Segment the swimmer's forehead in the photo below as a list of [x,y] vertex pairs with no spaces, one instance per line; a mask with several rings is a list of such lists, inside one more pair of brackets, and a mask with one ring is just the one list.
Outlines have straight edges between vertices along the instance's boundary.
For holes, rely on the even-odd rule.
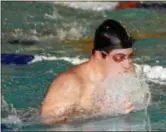
[[110,54],[117,54],[122,53],[127,55],[132,53],[133,52],[133,48],[128,48],[124,49],[115,49],[110,52]]

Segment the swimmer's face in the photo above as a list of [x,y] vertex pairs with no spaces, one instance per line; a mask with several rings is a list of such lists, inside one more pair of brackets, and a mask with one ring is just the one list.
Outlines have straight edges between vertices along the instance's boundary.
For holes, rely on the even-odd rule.
[[110,69],[110,72],[119,73],[129,72],[133,72],[134,69],[133,68],[132,58],[133,52],[133,48],[128,48],[126,49],[117,49],[113,50],[108,54],[106,56],[104,60],[105,66],[105,67],[108,71],[108,73]]

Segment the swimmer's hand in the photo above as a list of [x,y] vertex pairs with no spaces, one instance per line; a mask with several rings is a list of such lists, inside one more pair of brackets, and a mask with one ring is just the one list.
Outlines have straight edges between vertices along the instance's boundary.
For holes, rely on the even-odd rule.
[[135,109],[135,105],[134,107],[130,101],[125,101],[124,104],[125,110],[125,114],[127,114],[131,112]]

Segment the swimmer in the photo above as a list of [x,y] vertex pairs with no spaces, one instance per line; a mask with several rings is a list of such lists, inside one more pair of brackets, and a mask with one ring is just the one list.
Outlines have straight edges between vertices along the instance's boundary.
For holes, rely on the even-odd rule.
[[[41,110],[40,114],[43,119],[42,122],[45,124],[50,124],[67,121],[72,116],[74,116],[77,111],[82,110],[82,114],[90,114],[94,112],[100,113],[100,108],[95,107],[94,103],[92,99],[93,94],[96,89],[102,89],[102,87],[96,87],[97,83],[102,81],[109,76],[114,77],[118,76],[124,73],[134,73],[135,71],[134,66],[132,62],[133,46],[133,40],[130,36],[126,29],[117,21],[111,19],[107,19],[97,28],[95,33],[94,40],[94,45],[92,50],[92,54],[89,60],[80,64],[75,66],[68,70],[59,74],[51,84],[41,105]],[[123,103],[125,110],[126,114],[134,110],[136,108],[132,104],[130,100],[124,100]]]

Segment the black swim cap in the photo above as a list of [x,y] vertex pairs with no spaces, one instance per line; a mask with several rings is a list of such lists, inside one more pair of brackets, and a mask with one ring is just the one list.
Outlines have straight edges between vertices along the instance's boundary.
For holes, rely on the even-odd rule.
[[108,53],[109,52],[114,49],[118,49],[131,48],[133,44],[133,40],[128,33],[124,27],[118,22],[114,20],[110,19],[106,20],[96,29],[96,31],[94,39],[94,50],[104,51]]

